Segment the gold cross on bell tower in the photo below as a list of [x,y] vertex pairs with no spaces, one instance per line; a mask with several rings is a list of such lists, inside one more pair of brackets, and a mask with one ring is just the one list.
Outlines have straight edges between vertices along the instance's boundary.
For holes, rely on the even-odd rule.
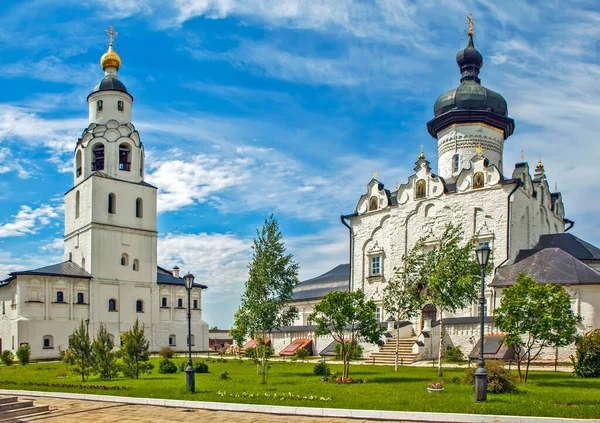
[[474,27],[475,25],[472,19],[472,14],[471,12],[469,16],[467,16],[467,18],[469,23],[469,27],[468,36],[470,36],[470,37],[474,35]]
[[112,25],[111,26],[110,24],[109,29],[105,30],[109,38],[108,39],[110,45],[112,45],[113,41],[117,38],[118,34],[118,32],[114,31],[114,29]]

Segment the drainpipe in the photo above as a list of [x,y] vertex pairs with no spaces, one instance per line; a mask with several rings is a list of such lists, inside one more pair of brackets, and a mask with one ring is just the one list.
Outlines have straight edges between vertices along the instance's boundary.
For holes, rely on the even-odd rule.
[[348,292],[352,292],[352,270],[353,246],[354,248],[353,241],[353,233],[351,228],[345,220],[352,217],[358,216],[357,212],[349,215],[344,215],[340,216],[341,221],[343,225],[347,227],[349,231],[349,281]]
[[563,231],[566,232],[567,232],[574,226],[575,222],[569,219],[565,218],[563,220],[564,222],[569,224],[569,226]]
[[510,250],[510,240],[511,230],[510,232],[511,224],[511,196],[516,192],[519,187],[523,186],[523,183],[521,179],[515,179],[516,185],[513,189],[509,194],[507,198],[507,226],[506,230],[507,232],[506,237],[507,241],[506,252],[506,259],[501,263],[494,269],[494,275],[498,269],[504,265],[505,263],[509,261],[510,255],[509,256]]

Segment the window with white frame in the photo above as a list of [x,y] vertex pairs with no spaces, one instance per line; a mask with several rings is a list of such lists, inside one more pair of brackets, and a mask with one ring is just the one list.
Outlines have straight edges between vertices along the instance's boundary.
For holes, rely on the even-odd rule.
[[381,271],[381,255],[370,256],[370,276],[380,276],[382,272]]
[[376,307],[376,313],[375,315],[377,323],[382,321],[382,308],[380,307]]

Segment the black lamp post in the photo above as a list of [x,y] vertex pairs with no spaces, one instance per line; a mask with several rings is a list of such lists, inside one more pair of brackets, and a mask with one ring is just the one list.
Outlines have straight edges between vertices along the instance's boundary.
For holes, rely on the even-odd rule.
[[487,398],[487,371],[484,366],[484,329],[485,307],[485,269],[487,265],[489,257],[491,251],[487,243],[481,243],[475,251],[481,271],[481,286],[479,302],[480,304],[480,348],[478,360],[478,367],[475,372],[475,398],[476,402],[485,402]]
[[188,321],[188,365],[185,371],[186,373],[186,389],[191,392],[195,392],[195,371],[192,364],[191,345],[191,291],[193,286],[194,280],[194,276],[190,273],[188,273],[183,277],[188,296],[188,315],[187,313]]
[[86,319],[85,321],[86,327],[86,335],[89,335],[89,327],[90,319]]

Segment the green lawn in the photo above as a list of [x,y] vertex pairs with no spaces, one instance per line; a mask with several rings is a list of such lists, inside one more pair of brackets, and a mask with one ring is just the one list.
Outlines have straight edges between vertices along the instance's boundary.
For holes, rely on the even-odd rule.
[[[57,379],[57,374],[65,372],[65,364],[57,363],[32,364],[25,366],[0,367],[0,384],[3,388],[68,392],[208,401],[219,401],[300,406],[388,410],[526,415],[580,418],[600,418],[600,380],[581,380],[566,373],[532,372],[529,383],[520,385],[514,394],[489,394],[487,404],[476,404],[473,399],[473,388],[466,385],[446,383],[443,394],[429,394],[426,389],[427,383],[438,380],[435,368],[401,367],[397,374],[389,366],[352,365],[350,370],[352,377],[367,382],[348,386],[322,382],[312,373],[313,363],[273,362],[267,385],[260,385],[255,365],[248,360],[240,364],[235,360],[224,363],[209,363],[209,374],[196,374],[197,393],[191,394],[185,391],[185,374],[180,372],[168,376],[157,373],[158,360],[154,360],[155,371],[138,380],[122,379],[104,381],[94,377],[83,383],[78,375],[69,372],[69,378]],[[447,368],[444,379],[462,378],[464,370]],[[91,386],[126,387],[118,390],[87,389],[79,385]],[[219,374],[226,369],[231,380],[219,380]],[[336,364],[331,366],[333,371],[341,371],[341,366]],[[65,384],[70,386],[41,386],[45,384]],[[185,360],[179,357],[175,363]],[[321,397],[331,399],[322,402]]]

